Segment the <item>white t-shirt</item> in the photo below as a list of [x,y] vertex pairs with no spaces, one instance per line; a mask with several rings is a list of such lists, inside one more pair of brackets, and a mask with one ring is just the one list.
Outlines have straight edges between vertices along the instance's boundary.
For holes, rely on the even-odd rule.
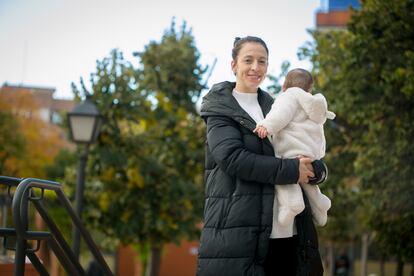
[[264,116],[260,106],[258,102],[258,93],[250,93],[240,92],[234,89],[232,93],[235,98],[239,104],[252,118],[257,123],[263,120]]

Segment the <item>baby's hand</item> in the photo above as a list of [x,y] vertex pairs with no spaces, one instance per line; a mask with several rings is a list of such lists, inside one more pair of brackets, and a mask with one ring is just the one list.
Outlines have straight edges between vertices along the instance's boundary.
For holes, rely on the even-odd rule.
[[266,128],[262,126],[260,126],[256,127],[253,131],[253,132],[258,134],[259,137],[263,139],[264,138],[268,136],[268,133]]

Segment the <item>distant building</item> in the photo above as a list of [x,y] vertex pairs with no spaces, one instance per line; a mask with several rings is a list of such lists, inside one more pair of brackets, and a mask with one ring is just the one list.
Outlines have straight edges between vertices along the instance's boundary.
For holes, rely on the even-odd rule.
[[[0,92],[6,94],[9,101],[15,101],[14,103],[10,102],[9,104],[13,105],[24,104],[17,101],[17,94],[25,96],[32,100],[31,106],[35,108],[34,112],[45,122],[57,124],[62,122],[62,114],[65,114],[73,109],[75,103],[73,100],[55,99],[53,96],[56,88],[40,87],[20,85],[10,85],[6,83],[0,88]],[[31,112],[27,113],[23,116],[32,116]]]
[[327,0],[323,2],[321,10],[317,12],[316,17],[316,25],[317,29],[322,31],[324,30],[341,29],[345,29],[350,18],[352,14],[351,7],[354,9],[360,9],[360,0]]

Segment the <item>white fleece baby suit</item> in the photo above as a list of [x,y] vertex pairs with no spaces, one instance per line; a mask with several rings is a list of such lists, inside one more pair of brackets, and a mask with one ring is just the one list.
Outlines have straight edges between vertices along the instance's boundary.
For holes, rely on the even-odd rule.
[[[271,140],[274,146],[276,156],[282,158],[295,158],[299,155],[306,156],[314,160],[322,158],[325,154],[325,141],[323,125],[327,119],[334,119],[335,114],[327,109],[327,102],[324,96],[319,93],[314,95],[296,87],[292,87],[279,94],[271,108],[265,119],[257,123],[257,126],[264,126],[272,137]],[[270,238],[280,238],[291,237],[294,233],[294,217],[304,209],[303,196],[299,184],[291,184],[289,185],[275,185],[276,192],[275,194],[273,228]],[[326,224],[327,216],[327,211],[330,207],[331,203],[328,197],[322,194],[317,185],[305,184],[301,185],[309,200],[313,215],[314,220],[318,225],[322,225]]]

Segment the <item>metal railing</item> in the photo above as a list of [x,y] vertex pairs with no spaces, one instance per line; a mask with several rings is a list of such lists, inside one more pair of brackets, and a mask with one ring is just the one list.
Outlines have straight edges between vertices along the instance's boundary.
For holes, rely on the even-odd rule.
[[[45,190],[54,191],[60,204],[64,207],[72,222],[74,227],[78,228],[80,233],[92,254],[101,267],[104,274],[108,276],[113,275],[96,244],[82,222],[73,209],[69,200],[64,193],[60,184],[56,182],[46,180],[31,178],[22,179],[10,177],[0,176],[0,183],[7,186],[8,195],[12,198],[12,208],[14,228],[4,228],[0,229],[0,234],[4,239],[4,245],[7,249],[16,251],[15,256],[15,264],[14,276],[24,276],[26,255],[41,276],[50,274],[38,258],[35,253],[40,247],[42,241],[47,243],[65,270],[69,275],[86,275],[84,270],[59,229],[53,220],[49,215],[43,203]],[[31,231],[28,229],[29,223],[28,219],[29,215],[29,202],[31,202],[47,226],[50,232],[40,231]],[[7,239],[14,236],[16,239],[15,247],[11,247],[7,246]],[[35,247],[33,248],[28,245],[29,240],[35,242]],[[11,191],[12,187],[17,187],[13,195]],[[36,195],[34,191],[40,190],[40,195]]]

